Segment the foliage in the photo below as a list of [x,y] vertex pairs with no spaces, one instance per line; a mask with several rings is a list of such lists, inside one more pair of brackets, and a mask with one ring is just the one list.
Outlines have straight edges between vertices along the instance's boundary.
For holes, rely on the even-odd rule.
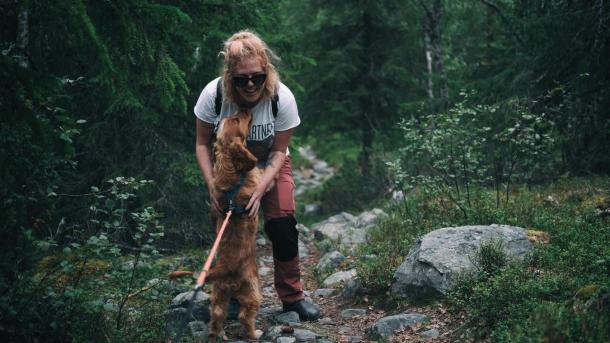
[[562,180],[550,185],[528,187],[524,185],[514,188],[508,202],[497,208],[495,202],[495,189],[478,186],[477,199],[469,210],[469,219],[465,219],[460,209],[441,194],[431,194],[415,190],[408,194],[405,200],[390,207],[390,218],[372,230],[370,241],[360,247],[359,256],[374,254],[377,258],[359,260],[357,267],[365,287],[384,297],[393,279],[394,272],[417,238],[428,232],[442,227],[478,224],[502,223],[545,232],[550,235],[550,243],[537,243],[531,256],[523,262],[510,261],[504,254],[501,244],[493,241],[484,243],[474,262],[477,267],[472,274],[463,274],[446,299],[455,311],[459,311],[466,315],[467,320],[458,334],[464,333],[472,340],[490,339],[497,341],[540,341],[546,337],[587,342],[601,342],[608,332],[607,292],[608,276],[608,218],[601,213],[608,207],[607,199],[610,195],[610,182],[607,178]]
[[319,190],[316,190],[311,196],[312,200],[322,205],[323,214],[329,214],[341,211],[360,211],[370,206],[372,202],[380,197],[385,191],[388,183],[386,174],[382,164],[378,161],[373,161],[372,170],[368,171],[369,175],[365,175],[363,170],[358,167],[357,161],[345,159],[342,168],[331,178],[323,183]]
[[12,287],[8,288],[0,299],[2,310],[2,322],[7,324],[10,335],[16,339],[31,341],[37,339],[61,341],[74,340],[103,340],[114,336],[113,341],[128,341],[130,336],[147,342],[147,337],[163,335],[162,321],[151,322],[145,317],[132,315],[141,311],[148,312],[150,316],[160,317],[162,309],[157,302],[167,298],[156,290],[162,283],[160,279],[150,280],[160,272],[153,265],[159,254],[154,244],[163,236],[163,228],[159,223],[159,214],[151,207],[133,208],[136,193],[152,182],[144,180],[138,181],[132,178],[117,177],[108,181],[107,186],[102,189],[95,187],[86,195],[90,216],[86,223],[57,231],[53,236],[43,240],[32,240],[35,244],[33,254],[41,257],[36,268],[21,274]]
[[[552,153],[554,140],[551,135],[553,124],[544,114],[535,115],[517,100],[511,100],[504,104],[496,105],[471,105],[467,93],[462,93],[465,99],[444,113],[437,113],[404,119],[400,126],[404,133],[404,143],[399,149],[399,158],[387,164],[394,175],[396,187],[405,194],[418,186],[426,193],[444,195],[463,212],[464,217],[468,218],[468,209],[472,207],[477,194],[471,190],[483,185],[494,184],[496,189],[496,206],[500,205],[501,185],[505,184],[506,203],[509,197],[511,182],[532,183],[541,179],[544,175],[548,178],[554,162]],[[496,120],[499,111],[501,120]]]

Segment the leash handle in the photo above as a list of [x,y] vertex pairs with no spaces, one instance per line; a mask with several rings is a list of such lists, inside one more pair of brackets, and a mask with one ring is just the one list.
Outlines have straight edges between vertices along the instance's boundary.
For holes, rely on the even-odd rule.
[[215,255],[221,239],[230,217],[232,213],[231,208],[227,213],[224,221],[218,233],[212,248],[208,256],[201,273],[198,277],[196,285],[196,289],[200,289],[203,285],[205,281],[206,276],[209,271],[212,261]]

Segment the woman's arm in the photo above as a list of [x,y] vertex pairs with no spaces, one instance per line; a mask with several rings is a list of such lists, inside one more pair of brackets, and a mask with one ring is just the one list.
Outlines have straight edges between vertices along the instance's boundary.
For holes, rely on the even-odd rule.
[[212,147],[213,125],[196,118],[196,156],[199,167],[202,173],[209,193],[210,201],[210,206],[212,213],[216,216],[220,218],[222,211],[212,192],[214,186],[213,182],[214,178],[213,176],[212,157],[213,150]]
[[250,199],[245,209],[249,211],[249,216],[255,216],[258,212],[260,205],[260,201],[270,183],[275,179],[285,160],[287,150],[292,134],[292,129],[282,131],[276,131],[274,141],[268,158],[268,162],[259,182]]

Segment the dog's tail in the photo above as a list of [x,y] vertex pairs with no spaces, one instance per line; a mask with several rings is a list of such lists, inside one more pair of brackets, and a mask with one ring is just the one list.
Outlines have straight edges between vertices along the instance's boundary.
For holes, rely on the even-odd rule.
[[194,273],[191,271],[173,271],[168,274],[168,278],[171,280],[176,280],[174,279],[180,278],[186,276],[192,276]]

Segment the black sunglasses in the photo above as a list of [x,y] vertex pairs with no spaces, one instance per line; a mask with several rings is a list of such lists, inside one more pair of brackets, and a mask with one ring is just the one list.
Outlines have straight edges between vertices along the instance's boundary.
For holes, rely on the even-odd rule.
[[243,76],[232,76],[232,79],[233,83],[236,87],[243,88],[247,86],[249,82],[251,80],[256,87],[260,87],[266,80],[267,75],[265,74],[256,74],[249,77]]

